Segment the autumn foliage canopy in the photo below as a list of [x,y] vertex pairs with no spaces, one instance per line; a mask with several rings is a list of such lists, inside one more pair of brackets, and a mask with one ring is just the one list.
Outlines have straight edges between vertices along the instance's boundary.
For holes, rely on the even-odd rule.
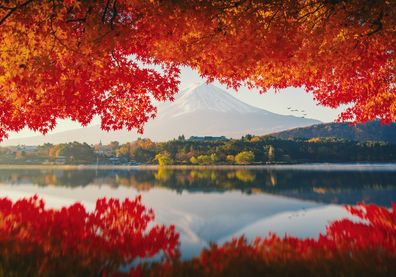
[[396,1],[376,0],[371,1],[345,0],[290,0],[286,1],[236,0],[227,1],[211,0],[160,1],[152,0],[2,0],[0,7],[0,139],[5,137],[9,131],[18,131],[25,127],[45,133],[54,127],[57,119],[70,118],[84,125],[89,123],[96,114],[100,117],[103,129],[137,128],[141,132],[144,124],[157,113],[153,100],[172,100],[178,89],[180,65],[191,66],[210,81],[217,80],[237,89],[242,84],[257,88],[264,92],[272,88],[301,87],[313,94],[320,104],[333,107],[349,103],[348,108],[339,117],[343,120],[366,121],[379,118],[385,122],[396,121],[396,70],[395,66],[396,28]]

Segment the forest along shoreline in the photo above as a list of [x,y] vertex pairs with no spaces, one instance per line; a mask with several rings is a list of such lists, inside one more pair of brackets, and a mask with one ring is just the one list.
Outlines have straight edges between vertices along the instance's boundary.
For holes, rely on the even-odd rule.
[[378,141],[367,141],[363,142],[332,138],[290,139],[280,139],[271,137],[246,136],[240,139],[214,138],[202,138],[202,140],[180,138],[165,142],[154,142],[149,139],[139,139],[135,141],[122,144],[116,141],[111,142],[105,146],[101,143],[93,145],[76,142],[57,144],[46,144],[38,146],[28,146],[24,145],[0,147],[0,164],[7,165],[58,165],[77,166],[84,165],[129,167],[133,168],[152,165],[185,167],[192,166],[257,166],[324,163],[389,163],[396,162],[396,144]]

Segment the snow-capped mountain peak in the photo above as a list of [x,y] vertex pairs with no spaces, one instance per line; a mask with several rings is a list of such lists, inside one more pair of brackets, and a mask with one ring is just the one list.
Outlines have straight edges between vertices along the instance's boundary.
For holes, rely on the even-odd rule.
[[213,85],[204,83],[205,84],[195,84],[186,89],[181,92],[174,102],[159,109],[159,116],[169,116],[176,117],[197,111],[213,111],[227,113],[235,113],[242,114],[255,112],[263,110],[249,105],[237,99],[231,95],[231,93],[226,92],[219,88]]
[[[157,117],[146,124],[143,136],[150,138],[155,141],[164,141],[175,138],[183,134],[187,137],[194,136],[224,136],[232,138],[239,138],[243,135],[249,134],[256,135],[262,135],[294,128],[321,123],[317,120],[273,113],[247,104],[233,97],[231,93],[226,92],[210,84],[194,84],[177,94],[174,102],[159,103]],[[73,141],[92,143],[116,141],[122,143],[134,140],[141,135],[125,130],[110,132],[101,131],[99,124],[91,127],[47,135],[22,139],[11,139],[2,144],[15,145],[21,144],[32,145],[47,143],[61,143]]]

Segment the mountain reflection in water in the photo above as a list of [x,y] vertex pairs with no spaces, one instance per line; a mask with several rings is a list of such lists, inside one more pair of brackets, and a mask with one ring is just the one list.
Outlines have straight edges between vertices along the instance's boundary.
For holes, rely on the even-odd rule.
[[182,258],[189,258],[197,254],[212,242],[221,243],[233,237],[243,235],[252,240],[257,236],[266,236],[270,231],[282,236],[286,233],[297,237],[314,237],[323,232],[328,223],[341,218],[350,217],[342,205],[363,202],[389,207],[396,199],[396,165],[376,166],[339,166],[331,169],[326,165],[309,167],[305,165],[301,167],[277,167],[249,169],[244,168],[232,169],[169,169],[163,168],[147,170],[114,170],[68,170],[44,168],[37,169],[17,168],[0,168],[0,197],[8,197],[15,200],[37,194],[45,200],[48,206],[58,208],[79,201],[89,210],[93,210],[97,199],[101,197],[111,197],[119,199],[132,198],[141,193],[144,205],[153,209],[156,215],[155,223],[169,225],[174,224],[180,236]]

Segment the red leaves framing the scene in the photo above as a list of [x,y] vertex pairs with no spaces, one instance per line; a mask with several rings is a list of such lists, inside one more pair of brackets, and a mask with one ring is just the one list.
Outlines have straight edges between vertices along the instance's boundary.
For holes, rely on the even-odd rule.
[[125,0],[50,0],[43,1],[27,0],[9,0],[0,6],[0,138],[4,138],[9,131],[18,131],[25,127],[45,133],[55,127],[56,119],[70,118],[86,126],[98,114],[105,130],[126,128],[142,130],[144,123],[156,115],[154,100],[172,100],[178,89],[179,66],[184,65],[192,67],[209,80],[217,80],[237,89],[242,83],[257,88],[264,92],[272,88],[278,90],[288,87],[301,87],[312,93],[320,104],[331,107],[349,105],[340,116],[341,120],[367,121],[379,118],[384,122],[396,121],[396,69],[395,64],[396,46],[396,5],[394,1],[379,0],[366,2],[355,0],[349,1],[299,0],[281,1],[235,0],[231,1],[209,0],[164,1],[150,0],[133,1]]
[[[5,17],[12,10],[12,14],[3,21],[0,26],[0,139],[7,135],[7,131],[18,131],[25,127],[45,133],[54,128],[57,119],[69,118],[84,125],[88,124],[96,114],[101,118],[101,127],[105,130],[125,128],[129,130],[135,128],[142,132],[143,124],[156,115],[156,109],[153,102],[173,99],[173,95],[178,91],[178,79],[179,69],[170,62],[163,62],[149,55],[146,49],[139,44],[149,43],[145,38],[144,30],[140,30],[138,21],[141,13],[146,13],[145,5],[126,1],[29,1],[13,0],[0,6],[0,18]],[[157,68],[149,68],[146,64],[155,64]],[[112,2],[111,7],[106,7],[106,3]]]
[[147,210],[141,202],[140,196],[133,200],[127,199],[123,202],[113,199],[98,199],[94,212],[87,212],[80,202],[59,210],[46,209],[43,201],[36,196],[31,198],[19,200],[14,203],[7,199],[0,199],[0,249],[1,254],[0,263],[1,273],[36,276],[52,276],[56,272],[62,272],[63,276],[96,276],[118,271],[121,266],[131,266],[133,261],[139,258],[148,258],[163,252],[169,257],[177,256],[178,235],[175,231],[174,226],[153,225],[154,214],[152,210]]

